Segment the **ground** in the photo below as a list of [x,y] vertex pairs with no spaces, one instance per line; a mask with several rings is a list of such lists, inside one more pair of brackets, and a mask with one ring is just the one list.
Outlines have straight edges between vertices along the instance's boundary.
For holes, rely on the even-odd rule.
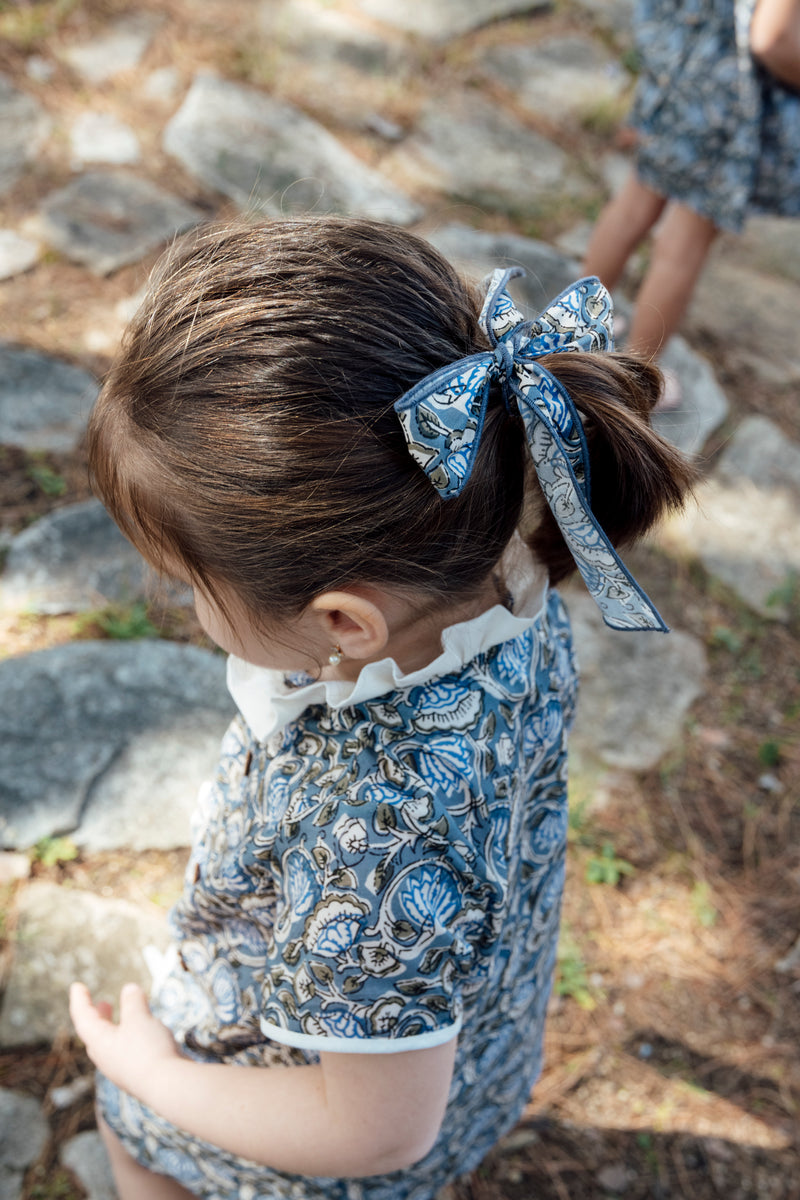
[[[453,1189],[451,1200],[582,1200],[603,1196],[789,1200],[800,1195],[800,969],[786,961],[800,933],[800,610],[787,626],[756,617],[693,563],[675,562],[652,544],[627,557],[635,573],[671,624],[698,637],[707,649],[710,667],[707,692],[692,710],[683,741],[658,769],[642,775],[618,774],[598,783],[579,776],[572,798],[571,852],[558,983],[549,1021],[546,1070],[520,1126],[470,1180]],[[85,332],[140,286],[147,263],[121,271],[101,284],[55,256],[36,271],[0,286],[6,335],[69,358],[101,374],[109,363],[101,338],[88,348]],[[33,456],[0,447],[0,527],[16,531],[44,511],[88,495],[84,453]],[[166,905],[179,884],[182,854],[102,855],[31,867],[35,876]],[[0,5],[0,68],[24,85],[25,58],[69,20],[90,31],[126,6],[107,0],[79,5],[55,1]],[[765,412],[800,441],[800,411],[790,393],[726,368],[725,346],[699,339],[689,327],[687,339],[710,356],[731,402],[731,417],[708,450],[709,459],[744,415]],[[213,21],[228,29],[225,5],[208,0],[202,29],[195,30],[190,1],[170,0],[175,60],[214,65],[231,77],[254,77],[246,45],[213,37]],[[0,1052],[0,1083],[45,1099],[53,1087],[89,1071],[79,1045],[66,1040],[53,1047]],[[89,1098],[62,1112],[46,1102],[55,1140],[26,1181],[25,1198],[78,1197],[81,1189],[57,1163],[58,1145],[94,1122]],[[0,618],[3,653],[11,656],[78,637],[101,636],[108,623],[98,618]],[[35,199],[65,179],[56,166],[45,166],[11,194],[0,223],[14,226]],[[151,142],[159,179],[178,192],[184,184],[159,155],[157,136],[163,114],[153,113]],[[192,620],[154,612],[154,622],[165,616],[170,636],[201,640]],[[77,104],[73,81],[58,71],[51,85],[66,106]],[[111,88],[108,105],[124,116],[125,92]],[[542,234],[560,233],[556,214]],[[6,910],[13,913],[13,888],[6,888]]]

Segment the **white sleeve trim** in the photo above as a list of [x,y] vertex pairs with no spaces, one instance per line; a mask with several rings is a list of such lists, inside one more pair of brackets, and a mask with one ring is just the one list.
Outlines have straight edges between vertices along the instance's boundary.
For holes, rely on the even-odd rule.
[[386,1037],[352,1038],[305,1033],[286,1029],[262,1018],[260,1022],[262,1032],[269,1038],[282,1044],[308,1051],[365,1054],[389,1054],[431,1048],[448,1042],[457,1036],[463,1024],[460,1016],[454,1024],[424,1033],[407,1037]]

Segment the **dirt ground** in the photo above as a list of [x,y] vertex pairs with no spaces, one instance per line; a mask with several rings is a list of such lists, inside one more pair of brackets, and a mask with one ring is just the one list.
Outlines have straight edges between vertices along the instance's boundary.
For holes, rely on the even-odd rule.
[[[669,623],[702,640],[709,658],[708,689],[691,713],[681,745],[652,773],[576,779],[572,801],[571,852],[558,980],[547,1033],[547,1067],[521,1124],[469,1180],[451,1189],[451,1200],[588,1200],[595,1197],[787,1200],[800,1197],[800,948],[800,831],[800,596],[794,595],[794,620],[785,626],[756,617],[694,563],[669,560],[653,544],[626,559]],[[114,306],[140,288],[148,262],[99,281],[54,255],[27,275],[0,284],[4,336],[60,355],[103,375],[120,324]],[[54,1140],[26,1180],[25,1200],[77,1200],[82,1190],[57,1160],[61,1141],[94,1123],[90,1098],[59,1111],[49,1098],[53,1088],[90,1071],[80,1046],[67,1040],[55,1046],[0,1052],[0,1084],[44,1099]],[[16,531],[44,512],[88,495],[84,453],[34,455],[0,446],[0,528]],[[30,91],[24,61],[67,37],[78,37],[129,6],[111,0],[83,3],[0,3],[0,68]],[[33,875],[166,906],[179,884],[182,854],[98,855],[52,865],[34,861]],[[166,0],[173,62],[215,66],[231,77],[254,79],[246,45],[231,36],[231,5],[208,0],[200,23],[192,0]],[[795,398],[726,367],[723,347],[698,341],[689,327],[687,338],[711,357],[732,404],[731,417],[708,450],[710,459],[737,422],[751,412],[765,412],[800,440],[800,413]],[[95,618],[0,617],[2,653],[9,656],[104,631],[102,614]],[[0,224],[16,227],[37,200],[70,175],[58,157],[37,166],[0,205]],[[150,129],[148,175],[211,212],[225,214],[206,195],[194,193],[161,155],[157,139],[165,114],[139,104],[135,124]],[[59,66],[48,90],[48,106],[77,110],[83,99],[73,76]],[[173,613],[151,613],[171,637],[200,640],[195,624]],[[124,118],[134,90],[130,77],[106,92],[107,107]],[[5,893],[6,939],[13,940],[13,887]],[[147,61],[148,70],[171,61],[165,50]]]

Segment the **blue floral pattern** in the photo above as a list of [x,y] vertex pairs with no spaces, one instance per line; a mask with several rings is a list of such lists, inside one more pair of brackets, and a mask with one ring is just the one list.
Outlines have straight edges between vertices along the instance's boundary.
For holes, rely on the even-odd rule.
[[538,482],[588,589],[609,626],[619,630],[668,629],[650,600],[629,574],[590,509],[589,457],[580,417],[563,385],[536,360],[548,354],[573,351],[594,352],[611,348],[612,305],[610,296],[597,277],[583,278],[560,294],[533,322],[525,322],[506,291],[507,280],[524,272],[518,267],[493,272],[479,320],[494,349],[469,356],[426,376],[394,404],[411,454],[443,497],[457,496],[467,484],[483,426],[491,385],[499,380],[507,405],[513,401],[521,416]]
[[789,216],[800,214],[800,94],[785,87],[755,63],[749,51],[748,34],[756,0],[638,0],[634,21],[641,69],[631,120],[641,136],[636,165],[640,178],[655,190],[694,209],[722,228],[739,231],[749,212],[768,212]]
[[431,1200],[447,1181],[473,1168],[520,1115],[540,1069],[543,1026],[554,966],[566,842],[566,732],[574,710],[576,680],[568,622],[559,598],[552,592],[542,613],[517,637],[477,654],[461,671],[340,709],[317,703],[264,743],[256,742],[242,718],[236,718],[224,740],[221,764],[187,870],[184,894],[170,916],[179,962],[153,998],[153,1010],[168,1024],[188,1055],[199,1059],[265,1066],[314,1061],[320,1048],[402,1049],[458,1036],[455,1071],[448,1107],[438,1141],[426,1158],[406,1171],[359,1180],[300,1179],[243,1161],[178,1130],[103,1079],[98,1090],[103,1113],[130,1151],[152,1170],[168,1173],[205,1200]]

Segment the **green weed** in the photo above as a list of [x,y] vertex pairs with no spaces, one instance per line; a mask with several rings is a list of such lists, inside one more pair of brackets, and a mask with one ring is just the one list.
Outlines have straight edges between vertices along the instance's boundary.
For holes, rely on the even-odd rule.
[[60,497],[67,491],[67,484],[63,477],[46,463],[40,455],[30,455],[26,469],[26,474],[47,497]]
[[557,952],[557,966],[554,990],[556,995],[569,997],[575,1000],[581,1008],[589,1012],[596,1007],[596,1001],[589,979],[586,966],[577,948],[570,938],[562,933]]
[[711,902],[711,889],[706,881],[695,881],[690,896],[690,903],[692,912],[698,924],[704,928],[709,928],[715,924],[719,913]]
[[131,640],[148,637],[158,636],[159,630],[149,619],[146,601],[139,601],[129,605],[110,605],[105,608],[83,614],[75,621],[75,630],[79,635],[98,629],[108,638],[116,640]]
[[630,862],[616,856],[613,843],[606,841],[602,846],[599,855],[591,857],[587,861],[585,871],[585,878],[589,884],[606,884],[612,886],[616,886],[624,875],[631,875],[635,872],[635,868]]
[[75,860],[78,856],[78,849],[69,837],[43,837],[33,847],[31,853],[33,860],[39,862],[48,867]]
[[780,743],[774,739],[768,739],[759,745],[757,754],[759,763],[765,767],[774,768],[780,763],[781,757],[781,750]]

